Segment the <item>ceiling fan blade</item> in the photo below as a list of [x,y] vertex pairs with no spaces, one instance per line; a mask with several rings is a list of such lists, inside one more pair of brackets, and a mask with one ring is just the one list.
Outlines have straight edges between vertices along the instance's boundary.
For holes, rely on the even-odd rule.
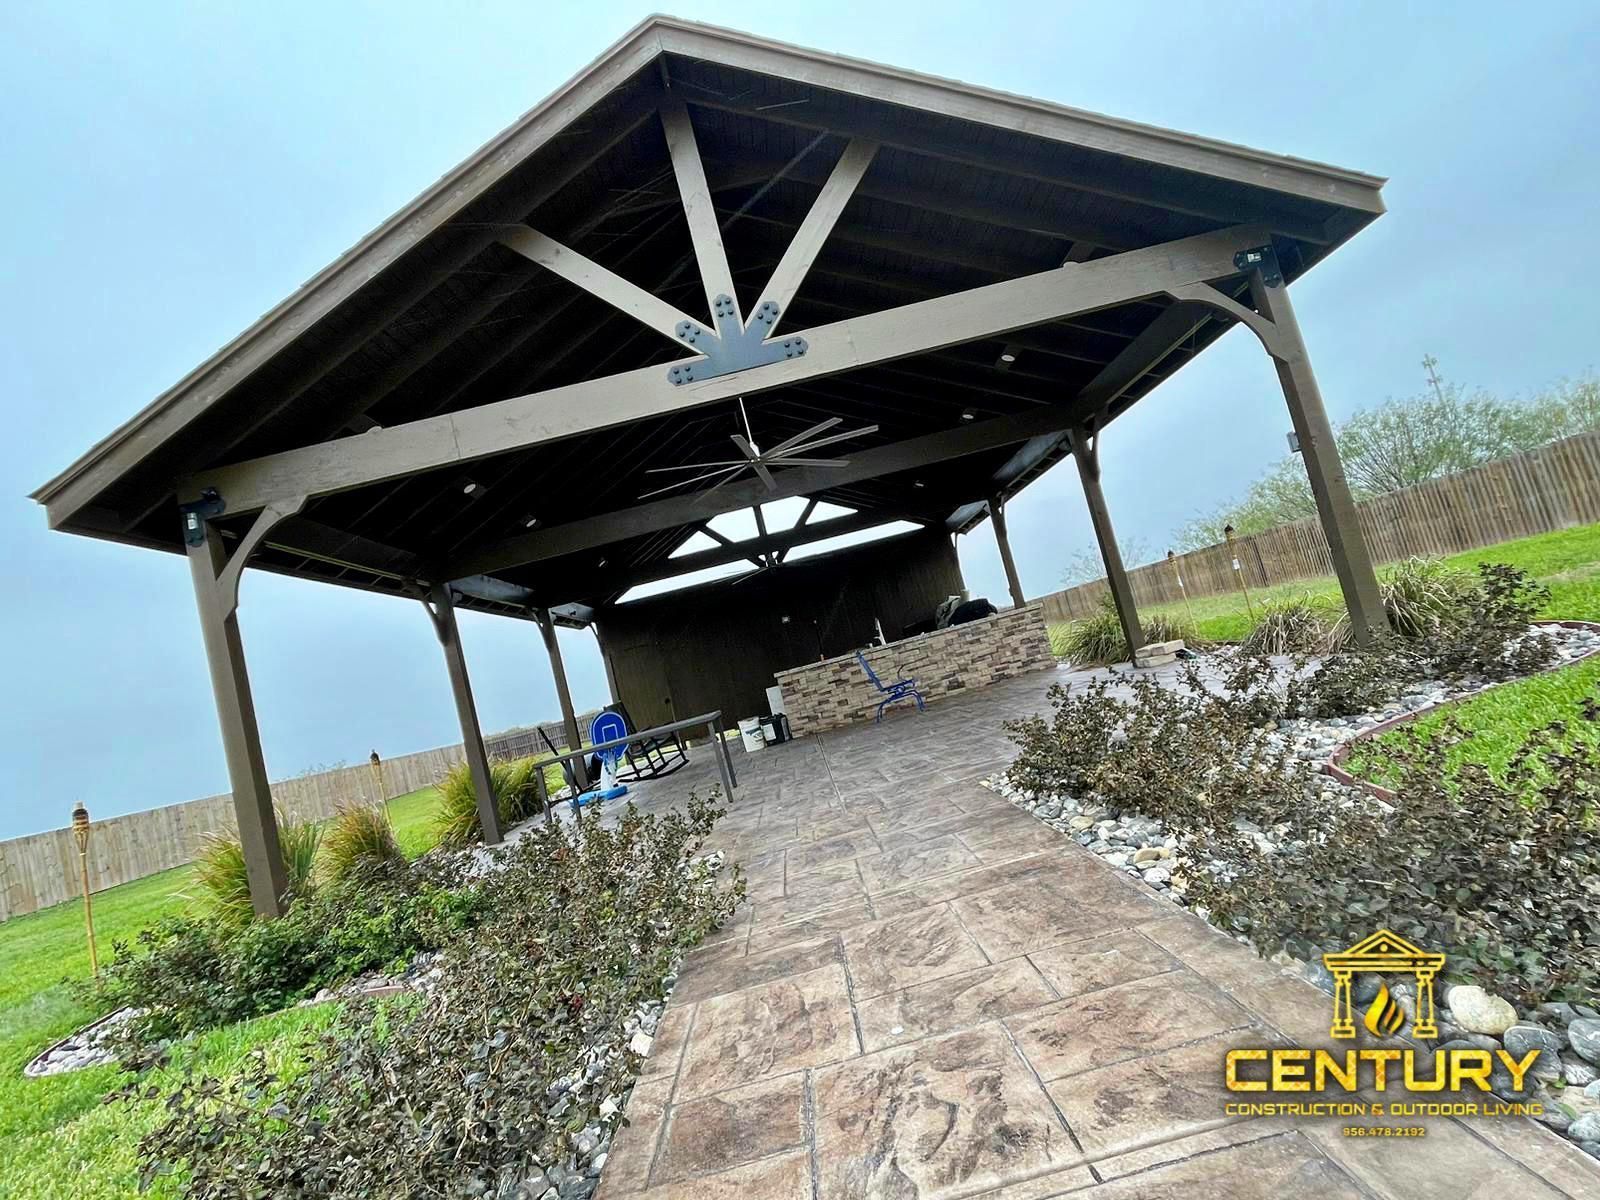
[[660,473],[701,470],[708,468],[714,468],[746,465],[747,460],[717,460],[705,462],[676,466],[645,469],[645,473]]
[[775,490],[776,485],[762,457],[742,435],[734,434],[730,438],[740,450],[749,460],[749,465],[753,467],[756,473],[770,490]]
[[811,458],[785,456],[780,459],[768,459],[768,463],[773,466],[837,467],[847,466],[850,460],[845,458],[815,459]]
[[878,432],[878,425],[872,425],[855,430],[842,432],[799,445],[788,447],[792,451],[803,453],[842,441]]
[[834,417],[821,422],[775,446],[766,452],[768,457],[774,456],[808,439],[841,423],[844,418]]
[[724,477],[716,486],[720,486],[749,464],[740,463],[734,466],[711,472],[692,478],[678,481],[640,495],[639,499],[643,500],[720,475]]

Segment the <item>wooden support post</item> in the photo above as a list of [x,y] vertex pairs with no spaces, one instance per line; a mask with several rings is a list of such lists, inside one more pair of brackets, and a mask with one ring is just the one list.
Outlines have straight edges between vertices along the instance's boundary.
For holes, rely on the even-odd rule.
[[1120,553],[1101,487],[1098,454],[1098,433],[1081,427],[1071,432],[1073,457],[1077,465],[1092,523],[1116,609],[1129,648],[1130,660],[1144,644],[1132,591]]
[[1010,545],[1003,504],[998,496],[989,498],[988,504],[997,544],[1014,606],[1020,608],[1025,604],[1025,597]]
[[1277,345],[1273,357],[1295,431],[1355,637],[1362,644],[1387,631],[1388,623],[1371,558],[1360,528],[1358,514],[1339,457],[1333,433],[1284,282],[1268,287],[1259,269],[1250,273],[1250,291],[1256,311],[1272,323]]
[[424,600],[443,650],[458,715],[464,751],[473,782],[485,844],[498,844],[503,837],[492,779],[476,711],[449,585],[434,585],[428,594],[431,604]]
[[[553,614],[546,610],[539,610],[535,615],[544,640],[552,671],[566,734],[568,749],[577,750],[582,748],[582,740],[557,638]],[[588,781],[586,760],[577,759],[573,761],[573,770],[581,785],[586,785]]]
[[190,512],[185,519],[194,521],[198,544],[189,544],[188,553],[240,838],[248,875],[252,904],[258,916],[276,917],[282,914],[288,886],[239,628],[236,603],[237,572],[228,573],[229,559],[219,531],[197,513]]

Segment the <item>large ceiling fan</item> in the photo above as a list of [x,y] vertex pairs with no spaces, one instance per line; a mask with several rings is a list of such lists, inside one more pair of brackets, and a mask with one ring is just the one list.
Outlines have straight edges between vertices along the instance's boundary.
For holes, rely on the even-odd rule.
[[848,464],[848,459],[806,457],[810,452],[849,439],[875,433],[879,426],[872,425],[849,431],[827,434],[829,430],[842,423],[842,417],[829,418],[764,451],[758,448],[754,440],[742,396],[738,402],[745,433],[731,433],[730,438],[742,458],[647,469],[647,473],[700,472],[692,476],[642,494],[642,500],[710,479],[718,480],[708,491],[714,491],[749,469],[770,489],[777,489],[769,467],[840,467]]

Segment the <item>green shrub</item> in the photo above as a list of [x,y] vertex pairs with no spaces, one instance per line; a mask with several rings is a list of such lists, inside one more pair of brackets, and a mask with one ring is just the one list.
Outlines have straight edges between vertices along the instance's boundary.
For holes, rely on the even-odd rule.
[[1413,556],[1380,573],[1380,591],[1390,626],[1396,636],[1418,640],[1459,626],[1469,618],[1477,585],[1471,574],[1434,559]]
[[[686,812],[644,817],[630,806],[611,829],[589,812],[573,824],[539,825],[501,857],[505,869],[486,878],[494,915],[447,952],[433,994],[407,1003],[352,1002],[334,1028],[296,1047],[304,1068],[283,1079],[259,1053],[230,1079],[189,1076],[169,1095],[164,1121],[139,1146],[147,1180],[171,1171],[183,1172],[187,1196],[200,1200],[253,1196],[512,1196],[536,1170],[571,1161],[573,1135],[594,1123],[609,1133],[621,1119],[602,1102],[624,1095],[641,1062],[629,1046],[627,1024],[642,1003],[661,999],[664,979],[685,950],[729,916],[743,894],[742,879],[720,886],[711,865],[692,860],[722,810],[691,795]],[[620,1052],[592,1059],[597,1044]]]
[[1600,851],[1600,709],[1591,698],[1577,723],[1555,722],[1528,735],[1500,780],[1473,762],[1449,769],[1450,752],[1466,735],[1450,717],[1431,735],[1409,728],[1394,755],[1398,778],[1393,806],[1316,798],[1283,815],[1289,826],[1277,854],[1263,854],[1234,832],[1214,824],[1197,832],[1189,851],[1199,861],[1214,860],[1213,868],[1195,873],[1188,895],[1227,928],[1247,933],[1264,956],[1283,950],[1310,960],[1323,951],[1343,949],[1381,926],[1447,955],[1450,977],[1482,986],[1526,1005],[1562,999],[1590,1002],[1600,986]]
[[200,915],[171,916],[130,943],[119,942],[100,979],[88,985],[92,997],[105,1008],[132,1006],[146,1011],[121,1029],[125,1040],[136,1047],[275,1011],[355,975],[413,957],[417,952],[439,948],[481,918],[486,902],[480,883],[466,875],[464,865],[448,862],[408,863],[358,863],[342,878],[301,897],[277,920],[238,923]]
[[[1528,628],[1549,596],[1548,591],[1519,570],[1503,564],[1480,564],[1477,581],[1460,572],[1434,570],[1439,565],[1413,558],[1384,585],[1393,632],[1366,647],[1349,645],[1325,658],[1309,676],[1297,680],[1290,690],[1288,711],[1295,715],[1322,718],[1348,716],[1381,708],[1414,683],[1427,678],[1502,680],[1528,674],[1549,664],[1556,655],[1553,641]],[[1406,597],[1398,608],[1390,601],[1393,594]]]
[[1326,609],[1308,596],[1296,599],[1269,602],[1239,647],[1246,653],[1272,655],[1311,654],[1326,651],[1330,644],[1331,630]]
[[[1061,635],[1052,637],[1052,649],[1060,656],[1075,664],[1090,665],[1129,661],[1132,657],[1113,599],[1107,594],[1101,598],[1099,609],[1093,616],[1070,623]],[[1202,644],[1192,624],[1172,616],[1158,614],[1140,618],[1146,644],[1182,639],[1192,647]]]
[[356,803],[341,809],[329,822],[322,836],[320,869],[325,879],[336,881],[344,879],[364,864],[379,863],[396,863],[404,860],[404,855],[398,844],[384,807]]
[[[214,831],[203,836],[193,870],[194,893],[190,896],[206,914],[224,924],[243,925],[255,916],[244,852],[237,835]],[[285,872],[288,897],[299,897],[311,891],[321,829],[316,823],[287,821],[281,812],[276,814],[280,850]]]
[[1529,634],[1528,627],[1549,597],[1549,590],[1517,569],[1503,564],[1482,563],[1479,567],[1479,581],[1468,597],[1469,609],[1455,626],[1440,630],[1427,647],[1435,673],[1447,678],[1471,675],[1495,681],[1528,674],[1549,664],[1555,657],[1554,643],[1543,634]]
[[1099,798],[1111,806],[1178,823],[1216,820],[1235,811],[1249,811],[1255,819],[1269,820],[1279,808],[1296,803],[1309,768],[1263,736],[1282,707],[1270,662],[1240,655],[1219,680],[1209,687],[1193,664],[1186,666],[1179,686],[1165,686],[1147,675],[1133,678],[1126,698],[1111,693],[1108,681],[1094,680],[1073,690],[1055,684],[1050,690],[1051,718],[1036,715],[1004,724],[1022,753],[1006,774],[1011,785],[1033,794]]
[[[1335,787],[1272,735],[1269,716],[1283,702],[1261,661],[1240,657],[1211,694],[1192,670],[1181,689],[1161,689],[1148,679],[1136,680],[1127,699],[1111,695],[1104,684],[1051,691],[1052,718],[1032,717],[1006,726],[1022,753],[1007,773],[1009,783],[1035,793],[1066,794],[1157,818],[1178,838],[1186,901],[1202,906],[1220,927],[1245,934],[1265,957],[1284,951],[1312,962],[1324,951],[1341,950],[1383,926],[1448,956],[1450,974],[1527,1004],[1562,999],[1589,1001],[1600,987],[1600,706],[1587,699],[1576,722],[1555,721],[1529,735],[1498,778],[1474,762],[1451,769],[1452,753],[1466,735],[1449,716],[1437,733],[1408,728],[1394,763],[1397,796],[1391,805]],[[1401,641],[1393,638],[1378,651],[1346,657],[1371,665]],[[1274,847],[1264,852],[1256,831],[1271,831]]]
[[[452,767],[438,783],[439,802],[437,827],[440,844],[457,847],[481,840],[482,834],[476,790],[468,764],[461,762]],[[491,784],[495,792],[501,825],[511,825],[527,819],[540,811],[536,780],[543,768],[532,757],[508,761],[498,760],[490,763]]]
[[1310,674],[1296,677],[1289,685],[1285,710],[1291,715],[1322,719],[1354,715],[1378,710],[1402,694],[1408,686],[1429,675],[1428,660],[1407,642],[1393,636],[1377,639],[1367,647],[1356,647],[1325,657]]

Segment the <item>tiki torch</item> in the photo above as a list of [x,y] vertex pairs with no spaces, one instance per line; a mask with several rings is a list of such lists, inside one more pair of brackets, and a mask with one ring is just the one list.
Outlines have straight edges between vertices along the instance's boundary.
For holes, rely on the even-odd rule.
[[92,974],[97,977],[98,973],[97,955],[92,915],[92,909],[87,864],[87,855],[91,824],[87,810],[80,800],[72,812],[72,831],[77,845],[80,862],[80,872],[89,954]]
[[1246,604],[1248,614],[1253,623],[1254,618],[1253,609],[1241,562],[1239,558],[1234,538],[1234,527],[1230,524],[1226,525],[1224,532],[1227,548],[1231,561],[1231,566]]

